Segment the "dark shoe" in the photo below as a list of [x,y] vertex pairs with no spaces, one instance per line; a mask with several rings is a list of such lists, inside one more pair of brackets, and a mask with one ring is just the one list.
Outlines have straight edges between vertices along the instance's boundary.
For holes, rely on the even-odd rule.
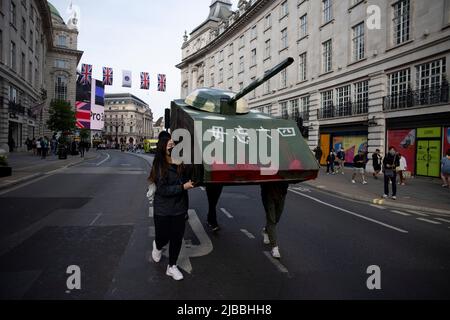
[[208,227],[214,232],[216,232],[220,230],[220,228],[218,224],[216,223],[218,222],[214,223],[207,222]]

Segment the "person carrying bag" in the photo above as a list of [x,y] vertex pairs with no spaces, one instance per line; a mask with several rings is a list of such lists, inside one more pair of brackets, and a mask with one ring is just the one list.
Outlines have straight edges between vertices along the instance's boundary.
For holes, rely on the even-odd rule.
[[392,199],[395,200],[398,198],[396,197],[397,189],[396,179],[397,173],[397,169],[400,165],[400,160],[395,148],[390,146],[388,155],[384,158],[383,162],[384,184],[384,193],[383,198],[389,198],[389,182],[392,181]]

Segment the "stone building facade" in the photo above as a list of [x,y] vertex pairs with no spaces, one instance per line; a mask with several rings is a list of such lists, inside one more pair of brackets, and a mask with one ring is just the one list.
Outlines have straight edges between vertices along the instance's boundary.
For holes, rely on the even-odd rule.
[[[448,83],[450,51],[450,0],[283,0],[271,1],[265,0],[239,1],[237,11],[233,11],[231,2],[212,0],[209,17],[187,36],[182,46],[182,61],[177,66],[181,71],[181,97],[198,87],[217,87],[238,91],[270,68],[288,57],[295,58],[295,64],[247,96],[250,107],[275,116],[302,117],[311,150],[321,145],[325,155],[333,148],[345,148],[350,163],[357,149],[365,149],[369,156],[379,148],[383,154],[391,143],[408,154],[412,175],[438,176],[439,169],[436,161],[450,144],[450,109]],[[429,170],[432,165],[436,170]]]

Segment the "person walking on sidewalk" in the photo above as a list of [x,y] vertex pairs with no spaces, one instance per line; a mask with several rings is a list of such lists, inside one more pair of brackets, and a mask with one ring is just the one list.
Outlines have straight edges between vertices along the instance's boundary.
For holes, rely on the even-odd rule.
[[188,179],[184,164],[175,164],[172,159],[171,154],[174,147],[174,143],[169,133],[164,131],[160,134],[154,161],[149,178],[150,182],[156,185],[153,204],[154,211],[155,239],[153,243],[152,259],[157,263],[161,260],[163,248],[169,244],[169,263],[167,268],[166,275],[178,281],[184,278],[177,266],[178,257],[181,250],[182,243],[185,230],[185,224],[189,206],[188,190],[194,188],[193,182]]
[[445,187],[449,187],[450,166],[450,149],[448,149],[445,157],[442,158],[441,163],[441,177],[444,184],[441,186]]
[[374,168],[373,177],[376,179],[378,179],[378,175],[381,171],[382,157],[379,149],[376,149],[376,152],[372,154],[373,170]]
[[395,148],[390,146],[388,155],[384,158],[383,162],[384,182],[384,193],[383,198],[389,198],[389,182],[392,181],[392,200],[396,200],[397,189],[396,180],[396,170],[400,165],[400,160]]
[[263,243],[271,246],[271,254],[273,258],[280,259],[281,257],[277,240],[277,233],[276,228],[281,218],[283,211],[288,188],[288,182],[274,182],[268,183],[261,184],[261,196],[266,215],[266,225],[263,231]]
[[49,146],[49,142],[47,137],[44,137],[41,141],[41,147],[42,159],[46,159],[48,152]]
[[405,186],[405,172],[407,169],[407,162],[405,157],[399,153],[398,155],[399,159],[399,168],[398,166],[397,171],[399,178],[399,184],[402,184],[400,185]]
[[334,150],[335,149],[332,149],[327,157],[327,175],[331,174],[330,173],[334,175],[335,174],[334,169],[334,165],[336,160],[336,156]]
[[39,157],[43,156],[42,155],[42,145],[41,143],[43,138],[41,137],[36,141],[37,155]]
[[82,158],[84,158],[86,149],[86,144],[82,139],[79,144],[79,150],[81,159]]
[[340,171],[342,175],[344,175],[345,159],[345,153],[341,147],[337,153],[337,161],[338,165],[336,169],[336,170],[337,175]]
[[37,154],[37,143],[35,138],[34,137],[32,141],[32,145],[33,155],[36,156]]
[[318,146],[314,149],[315,157],[316,159],[319,163],[320,164],[322,157],[323,153],[321,148],[322,147]]
[[367,184],[367,182],[365,178],[365,172],[366,158],[365,154],[363,150],[359,150],[357,155],[354,157],[353,162],[354,171],[352,177],[352,183],[355,184],[357,180],[355,180],[357,175],[360,175],[362,180],[362,184]]

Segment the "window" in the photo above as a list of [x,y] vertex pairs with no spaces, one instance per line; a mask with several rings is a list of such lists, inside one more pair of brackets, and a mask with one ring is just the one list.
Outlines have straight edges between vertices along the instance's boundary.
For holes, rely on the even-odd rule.
[[282,72],[281,70],[280,77],[280,89],[286,88],[287,86],[287,71],[285,68]]
[[10,15],[10,21],[13,26],[16,27],[17,21],[17,12],[16,5],[13,0],[12,2],[11,0]]
[[219,62],[223,61],[224,59],[224,52],[222,49],[219,53]]
[[[254,89],[251,94],[250,97],[250,99],[252,99],[256,98],[256,89]],[[251,80],[251,82],[254,82],[256,79],[256,77],[252,77]]]
[[264,93],[267,94],[271,93],[271,80],[269,80],[265,82],[264,85]]
[[288,46],[288,39],[287,28],[286,28],[281,31],[281,48],[282,50],[287,48]]
[[265,28],[266,30],[272,26],[272,18],[271,14],[270,14],[266,16],[265,19]]
[[264,54],[265,59],[269,58],[271,55],[271,40],[269,39],[265,41],[265,56]]
[[223,73],[223,68],[220,68],[219,71],[219,78],[218,82],[221,83],[223,82],[223,76],[224,78]]
[[300,98],[300,117],[304,118],[303,119],[303,120],[308,121],[309,119],[309,114],[310,98],[309,96],[305,96],[305,97]]
[[306,36],[307,34],[307,13],[300,18],[300,38],[302,38]]
[[36,67],[34,75],[35,77],[35,88],[39,88],[39,81],[40,81],[39,77],[39,73],[37,68]]
[[256,48],[254,49],[252,49],[251,54],[251,66],[255,66],[256,64],[257,59],[257,55]]
[[60,59],[56,59],[55,62],[55,68],[63,69],[67,69],[68,65],[67,61],[65,60]]
[[239,47],[242,48],[245,46],[245,35],[242,35],[239,39]]
[[21,58],[21,62],[20,75],[23,77],[25,77],[25,55],[22,51]]
[[242,55],[239,60],[239,73],[240,73],[244,72],[244,58]]
[[9,101],[15,103],[18,101],[17,94],[17,89],[12,86],[10,86],[9,97]]
[[3,63],[3,32],[4,31],[0,30],[0,62]]
[[408,100],[407,97],[408,92],[410,89],[410,69],[406,69],[395,72],[389,75],[389,93],[391,97],[390,103],[392,109],[407,107]]
[[288,15],[288,1],[286,1],[281,4],[280,17],[281,18],[286,17],[284,16]]
[[214,73],[211,73],[210,78],[210,86],[213,87],[215,86],[215,80]]
[[253,28],[252,26],[251,33],[251,40],[253,40],[257,38],[257,28],[256,24]]
[[25,41],[26,39],[26,29],[27,31],[26,25],[26,21],[24,17],[22,19],[22,23],[21,36]]
[[229,46],[229,56],[233,55],[234,51],[234,46],[232,42]]
[[30,49],[33,50],[34,39],[33,36],[33,32],[34,31],[30,30],[29,37],[29,42],[28,44]]
[[353,32],[352,40],[353,48],[353,61],[358,61],[364,58],[365,56],[365,43],[364,32],[365,25],[364,27],[364,22],[363,22],[352,28]]
[[285,102],[281,102],[280,104],[281,108],[281,117],[285,119],[287,119],[289,116],[288,107],[288,103],[286,100]]
[[67,47],[67,37],[63,35],[59,35],[61,36],[58,36],[58,39],[57,46],[62,47]]
[[410,0],[402,0],[394,4],[394,16],[393,20],[394,32],[394,44],[398,45],[410,39]]
[[244,87],[243,82],[240,82],[239,85],[239,91],[242,91]]
[[34,10],[33,6],[30,5],[30,19],[33,23],[34,21]]
[[299,101],[298,99],[294,99],[289,101],[289,109],[290,107],[289,113],[295,118],[297,118],[299,115],[299,108],[298,110],[299,105]]
[[324,73],[326,72],[330,72],[332,69],[332,40],[328,40],[322,44],[323,57],[322,58],[322,69]]
[[355,109],[354,107],[355,114],[363,114],[368,113],[368,95],[369,97],[368,89],[368,85],[369,81],[367,80],[365,81],[359,82],[354,85],[355,97]]
[[228,70],[229,76],[229,78],[233,77],[234,71],[233,67],[233,63],[230,63],[229,66]]
[[306,52],[304,53],[302,53],[299,57],[299,81],[305,81],[307,78],[307,56]]
[[324,118],[329,118],[333,117],[333,90],[329,90],[321,93],[321,117]]
[[[446,62],[445,58],[441,59],[430,62],[416,66],[416,87],[419,91],[420,104],[429,104],[443,102],[448,102],[448,85],[444,84],[446,71]],[[445,100],[440,98],[445,96]]]
[[31,85],[33,82],[32,82],[33,80],[33,66],[32,61],[29,61],[28,76],[28,81]]
[[13,42],[11,42],[10,55],[10,64],[12,69],[15,70],[16,70],[16,44]]
[[67,78],[64,76],[60,75],[55,77],[55,100],[61,100],[66,101],[67,99]]
[[351,85],[347,85],[336,89],[337,101],[336,111],[335,116],[340,117],[344,116],[348,116],[352,114],[351,109]]
[[332,0],[322,0],[323,14],[323,23],[326,23],[330,22],[333,18],[332,7]]

